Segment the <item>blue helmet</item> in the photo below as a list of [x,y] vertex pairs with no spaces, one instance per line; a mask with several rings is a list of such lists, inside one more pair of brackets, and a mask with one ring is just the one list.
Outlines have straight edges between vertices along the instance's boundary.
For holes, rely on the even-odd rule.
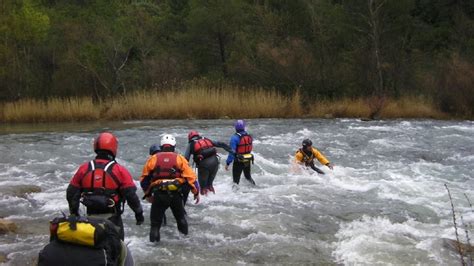
[[159,144],[154,144],[150,146],[149,151],[149,155],[153,155],[154,154],[161,151]]
[[241,119],[237,120],[234,124],[235,129],[237,132],[244,131],[245,129],[245,124],[244,120],[239,120]]

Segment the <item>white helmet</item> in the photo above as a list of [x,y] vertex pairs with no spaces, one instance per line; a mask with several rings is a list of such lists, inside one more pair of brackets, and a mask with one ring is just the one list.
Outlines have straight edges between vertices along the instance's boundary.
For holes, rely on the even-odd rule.
[[176,146],[176,141],[175,137],[169,134],[166,134],[162,136],[160,144],[162,146],[167,145]]

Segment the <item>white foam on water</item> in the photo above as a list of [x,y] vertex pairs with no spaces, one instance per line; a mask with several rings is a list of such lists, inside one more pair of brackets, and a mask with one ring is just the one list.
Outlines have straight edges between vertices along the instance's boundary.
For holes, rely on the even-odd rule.
[[452,129],[464,132],[473,133],[474,133],[474,126],[463,126],[457,125],[453,125],[451,126],[443,126],[440,128],[445,129]]
[[262,169],[266,169],[268,167],[272,169],[278,169],[286,172],[289,168],[289,166],[274,161],[274,160],[267,158],[256,152],[254,154],[254,160],[258,162],[258,165],[255,165],[262,168]]
[[[464,142],[471,143],[474,138],[469,136],[473,123],[462,123],[460,128],[435,121],[381,121],[366,123],[353,119],[340,119],[334,121],[318,121],[318,131],[313,131],[312,126],[295,124],[287,129],[276,129],[275,135],[265,128],[274,128],[265,121],[255,129],[255,163],[252,167],[252,175],[258,186],[253,188],[242,175],[238,191],[232,190],[232,171],[225,171],[221,166],[214,184],[217,193],[202,197],[200,205],[194,205],[191,194],[187,206],[190,235],[186,237],[179,235],[172,213],[168,211],[169,225],[162,228],[162,243],[154,244],[148,242],[150,204],[144,203],[145,224],[140,227],[134,225],[134,214],[127,205],[123,216],[126,229],[126,238],[137,263],[183,263],[190,262],[218,264],[225,259],[233,264],[270,263],[273,257],[284,258],[276,264],[308,263],[323,251],[330,255],[328,261],[347,265],[368,264],[386,265],[429,264],[447,265],[451,263],[449,254],[439,248],[439,238],[453,238],[451,210],[444,184],[450,187],[457,213],[462,213],[466,223],[473,223],[474,215],[463,194],[474,200],[474,182],[467,178],[472,171],[464,170],[474,158],[465,150],[466,157],[451,147],[452,139],[461,147]],[[83,133],[69,136],[48,146],[45,140],[41,143],[47,151],[11,164],[1,163],[0,186],[24,185],[31,181],[42,188],[42,192],[30,194],[24,198],[2,195],[0,204],[16,207],[20,212],[12,212],[9,218],[21,220],[33,220],[68,210],[65,191],[70,178],[79,165],[93,156],[90,147],[94,134]],[[137,130],[132,128],[117,132],[123,142],[119,158],[135,177],[140,174],[149,145],[141,139],[158,140],[153,127]],[[333,171],[316,163],[327,175],[319,175],[311,170],[293,167],[294,153],[304,138],[316,139],[325,145],[321,150],[336,165]],[[413,207],[407,213],[386,217],[380,214],[390,212],[392,206],[374,203],[374,208],[388,208],[383,210],[371,209],[371,206],[359,206],[359,198],[366,202],[390,202],[394,208]],[[413,151],[422,153],[426,151],[439,154],[441,159],[410,161],[403,157]],[[166,130],[185,140],[189,131],[183,125]],[[419,218],[418,208],[434,212],[428,223]],[[67,143],[64,156],[53,155],[65,139]],[[29,247],[26,239],[19,239],[16,248],[23,251]],[[433,146],[423,140],[432,138]],[[221,165],[227,154],[222,154]],[[335,199],[339,195],[344,195],[343,199]],[[333,206],[330,212],[323,213]],[[315,210],[321,214],[313,215]],[[265,132],[258,132],[261,127]],[[30,138],[34,141],[34,133]]]
[[[382,264],[390,262],[396,265],[414,262],[409,260],[405,261],[404,257],[408,251],[416,254],[411,256],[417,256],[421,257],[426,256],[427,248],[427,240],[438,239],[439,233],[435,225],[424,224],[411,220],[401,223],[394,223],[384,217],[369,217],[364,215],[360,220],[356,220],[348,223],[342,223],[340,228],[336,235],[337,240],[333,254],[337,262],[348,265],[361,264],[367,265]],[[435,258],[436,263],[442,260],[440,258]],[[419,249],[419,251],[413,250],[413,247]],[[420,245],[423,240],[424,244]]]
[[389,126],[349,126],[349,129],[359,131],[357,130],[366,131],[374,131],[389,132],[398,131],[402,131],[402,129]]

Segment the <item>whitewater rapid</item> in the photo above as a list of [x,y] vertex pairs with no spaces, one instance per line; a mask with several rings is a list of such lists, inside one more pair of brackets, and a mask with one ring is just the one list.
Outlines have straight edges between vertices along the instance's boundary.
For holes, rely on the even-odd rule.
[[[187,209],[190,232],[188,236],[179,235],[170,211],[168,225],[162,228],[162,241],[158,244],[148,243],[148,237],[150,204],[143,202],[145,213],[145,225],[135,226],[133,212],[126,206],[124,217],[126,240],[137,264],[153,263],[272,264],[390,264],[395,265],[418,264],[459,264],[458,255],[443,244],[443,238],[455,239],[450,205],[445,183],[451,191],[456,210],[466,225],[473,224],[474,213],[466,198],[474,200],[473,166],[474,162],[474,122],[468,121],[398,120],[365,122],[354,119],[315,120],[311,119],[258,119],[247,121],[248,130],[254,137],[255,163],[251,170],[258,187],[252,187],[242,178],[239,191],[233,191],[231,173],[224,170],[225,151],[219,150],[222,164],[215,182],[216,194],[203,197],[197,206],[189,199]],[[18,233],[0,235],[0,254],[6,254],[9,265],[25,265],[31,263],[48,240],[48,221],[68,210],[65,193],[69,180],[80,164],[93,158],[92,142],[97,133],[106,130],[115,133],[119,140],[118,162],[126,166],[137,181],[151,145],[159,141],[160,135],[167,133],[176,135],[178,151],[185,152],[187,132],[194,129],[213,140],[228,142],[233,131],[231,120],[172,120],[116,122],[103,125],[93,124],[59,125],[37,128],[0,128],[0,217],[16,222],[19,226]],[[312,139],[314,144],[335,166],[333,171],[321,166],[327,174],[321,175],[308,171],[294,168],[291,163],[294,153],[306,137]],[[42,191],[21,196],[6,192],[6,188],[24,185],[37,185]]]

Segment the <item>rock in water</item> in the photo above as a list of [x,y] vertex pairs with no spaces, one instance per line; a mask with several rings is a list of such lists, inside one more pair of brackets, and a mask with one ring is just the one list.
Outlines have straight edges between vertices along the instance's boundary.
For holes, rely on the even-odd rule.
[[8,220],[2,219],[0,219],[0,234],[5,234],[11,232],[16,232],[17,230],[17,225],[13,222]]
[[457,253],[459,252],[458,248],[458,244],[459,246],[463,255],[467,255],[469,253],[474,253],[474,246],[467,244],[461,243],[456,240],[448,239],[443,238],[443,243],[445,247]]

